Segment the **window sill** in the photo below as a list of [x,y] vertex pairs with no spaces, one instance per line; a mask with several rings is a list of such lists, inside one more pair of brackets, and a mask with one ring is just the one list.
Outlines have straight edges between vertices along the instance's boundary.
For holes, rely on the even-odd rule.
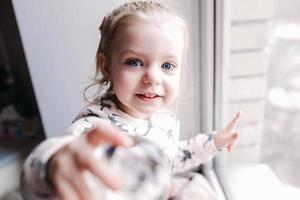
[[286,199],[293,200],[300,199],[300,189],[289,186],[282,184],[268,165],[262,164],[246,164],[242,165],[230,165],[226,171],[226,184],[230,192],[230,197],[234,200],[269,200],[267,199],[278,200]]
[[215,170],[210,166],[212,165],[208,164],[203,166],[203,173],[209,182],[216,193],[217,199],[220,200],[226,200],[226,198],[224,194],[224,192],[221,185],[216,173],[215,174]]

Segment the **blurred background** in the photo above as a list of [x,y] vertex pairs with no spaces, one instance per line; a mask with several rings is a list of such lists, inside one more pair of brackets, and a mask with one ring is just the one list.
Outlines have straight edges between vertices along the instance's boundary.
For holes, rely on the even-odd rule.
[[238,108],[244,111],[244,117],[239,127],[242,135],[236,150],[232,154],[221,157],[219,161],[220,169],[227,171],[226,175],[228,196],[234,199],[300,199],[300,176],[298,172],[298,167],[300,163],[299,147],[300,135],[300,35],[300,2],[296,0],[281,1],[277,0],[253,1],[245,1],[231,0],[231,22],[230,63],[223,81],[225,85],[223,99],[224,107],[223,120],[228,120]]
[[[178,109],[179,117],[182,122],[181,127],[182,139],[196,134],[224,127],[236,111],[243,110],[243,116],[239,127],[241,138],[234,151],[221,153],[209,167],[215,171],[225,198],[242,200],[255,199],[286,199],[291,200],[300,199],[300,174],[296,172],[300,162],[300,80],[300,2],[296,0],[243,0],[219,1],[215,0],[160,0],[174,7],[186,18],[190,29],[191,40],[189,50],[188,65],[189,69],[184,83],[185,93]],[[52,137],[62,134],[85,103],[82,94],[85,87],[90,83],[95,71],[95,55],[100,37],[98,28],[107,11],[121,4],[125,0],[104,1],[94,0],[83,2],[78,0],[50,1],[26,0],[1,0],[0,5],[0,186],[0,199],[7,192],[18,188],[21,167],[25,157],[38,143],[48,137]],[[221,56],[226,58],[226,64],[218,55],[222,45],[226,44]],[[220,12],[219,7],[220,1],[227,12]],[[227,28],[220,28],[220,18]],[[224,36],[219,41],[218,35]]]

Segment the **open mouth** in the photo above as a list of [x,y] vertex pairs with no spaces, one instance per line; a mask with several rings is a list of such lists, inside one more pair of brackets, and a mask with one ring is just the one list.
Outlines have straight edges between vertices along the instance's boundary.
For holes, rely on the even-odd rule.
[[155,99],[159,97],[162,97],[156,94],[151,94],[153,93],[149,94],[151,93],[147,93],[145,94],[136,94],[138,97],[144,100],[148,100]]

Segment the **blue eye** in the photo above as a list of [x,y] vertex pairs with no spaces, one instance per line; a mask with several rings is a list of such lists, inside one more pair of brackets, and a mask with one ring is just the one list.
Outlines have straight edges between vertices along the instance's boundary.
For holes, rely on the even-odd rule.
[[143,66],[143,64],[141,60],[137,59],[129,59],[124,62],[126,63],[124,64],[129,65],[133,67],[138,67]]
[[170,63],[164,63],[162,66],[163,69],[170,70],[176,67],[172,64]]

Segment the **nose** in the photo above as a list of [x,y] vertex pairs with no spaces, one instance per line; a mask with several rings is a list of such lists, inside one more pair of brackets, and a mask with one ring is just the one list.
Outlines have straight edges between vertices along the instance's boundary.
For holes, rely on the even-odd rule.
[[161,71],[159,66],[153,65],[151,66],[149,66],[145,68],[145,70],[142,82],[146,84],[156,85],[161,83],[162,81],[162,76]]

